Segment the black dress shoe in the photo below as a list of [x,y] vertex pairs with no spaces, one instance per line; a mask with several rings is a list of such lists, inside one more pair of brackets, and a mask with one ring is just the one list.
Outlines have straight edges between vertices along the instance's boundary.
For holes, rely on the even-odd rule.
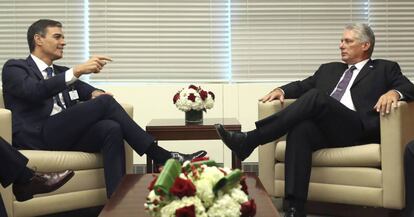
[[48,193],[56,190],[63,185],[74,176],[74,172],[71,170],[67,170],[63,172],[53,173],[38,173],[37,171],[28,183],[19,183],[13,184],[12,189],[17,201],[25,201],[33,198],[33,195],[37,194]]
[[190,161],[196,158],[204,157],[207,153],[206,151],[202,150],[200,151],[198,151],[191,154],[185,154],[177,152],[170,152],[171,154],[171,158],[178,160],[181,164],[185,162],[186,161]]
[[288,209],[285,214],[284,217],[306,217],[306,213],[303,211],[298,211],[295,207],[292,207],[288,208]]
[[225,145],[233,151],[237,156],[239,158],[243,161],[244,160],[251,154],[254,149],[252,150],[248,150],[246,142],[247,136],[247,134],[242,132],[232,131],[227,131],[222,124],[215,124],[214,126],[216,130],[216,131]]

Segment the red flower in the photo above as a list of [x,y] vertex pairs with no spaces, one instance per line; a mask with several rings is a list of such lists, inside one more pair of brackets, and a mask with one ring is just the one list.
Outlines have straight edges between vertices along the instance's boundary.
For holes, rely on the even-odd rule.
[[158,177],[157,176],[153,176],[153,180],[152,180],[147,188],[149,191],[153,190],[153,189]]
[[248,188],[246,182],[246,176],[243,176],[240,181],[241,186],[242,186],[241,190],[247,195],[248,195]]
[[215,100],[215,96],[213,92],[209,91],[208,90],[208,94],[210,94],[213,100]]
[[170,189],[170,193],[180,198],[184,197],[185,196],[194,196],[196,192],[196,188],[192,182],[190,180],[182,179],[178,177],[177,177],[174,182],[173,186]]
[[183,207],[176,210],[175,215],[177,217],[195,217],[195,207],[194,205],[190,205],[190,206]]
[[200,96],[203,101],[207,99],[208,95],[208,92],[203,90],[201,90],[199,94],[200,94]]
[[187,88],[192,89],[193,89],[197,91],[198,89],[198,87],[194,85],[191,85]]
[[180,100],[180,93],[179,92],[175,94],[173,98],[173,103],[175,104],[176,103],[179,98]]
[[256,205],[253,199],[250,199],[250,200],[242,204],[241,205],[240,212],[241,210],[241,217],[253,217],[256,213]]
[[195,97],[194,93],[190,93],[188,97],[188,100],[192,100],[190,101],[195,102],[196,96]]

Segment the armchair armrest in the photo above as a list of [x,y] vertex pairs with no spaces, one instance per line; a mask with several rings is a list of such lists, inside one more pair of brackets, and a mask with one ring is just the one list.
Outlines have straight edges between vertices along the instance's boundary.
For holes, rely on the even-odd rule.
[[399,107],[396,109],[392,109],[391,113],[385,116],[380,116],[381,136],[381,164],[383,175],[383,205],[390,208],[401,209],[405,206],[404,188],[403,153],[406,145],[410,140],[414,139],[414,129],[413,125],[414,121],[414,102],[409,103],[403,102],[398,102]]
[[[276,145],[277,141],[274,141],[267,144],[259,146],[258,152],[259,156],[259,178],[263,184],[267,192],[274,192],[275,163],[275,155]],[[259,120],[267,117],[283,109],[280,101],[277,100],[273,101],[264,103],[260,102],[258,104],[258,118]],[[284,107],[289,105],[296,100],[293,99],[285,100]]]
[[[132,174],[133,172],[133,151],[131,147],[125,142],[125,159],[126,173],[128,174]],[[133,107],[131,104],[121,103],[121,105],[131,118],[133,118]]]
[[[7,109],[0,107],[0,136],[4,139],[10,143],[11,143],[12,132],[11,117],[11,111]],[[0,186],[0,192],[3,198],[3,201],[12,201],[13,197],[13,195],[11,187],[9,187],[5,189],[4,188]],[[12,204],[10,203],[4,203],[6,210],[11,210],[12,208]],[[9,215],[11,214],[10,212]]]
[[10,143],[11,143],[12,133],[11,115],[11,111],[7,109],[1,108],[0,109],[0,136],[4,139]]

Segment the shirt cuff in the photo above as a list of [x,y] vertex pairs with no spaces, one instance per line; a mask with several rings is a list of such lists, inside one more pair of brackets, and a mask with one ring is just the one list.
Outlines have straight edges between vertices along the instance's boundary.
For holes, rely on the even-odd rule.
[[73,68],[68,69],[65,73],[65,79],[66,85],[70,85],[74,83],[74,82],[78,80],[79,79],[75,77],[73,72]]
[[284,96],[285,94],[285,92],[282,88],[278,87],[276,88],[272,91],[276,90],[280,90],[283,94]]
[[404,98],[403,94],[397,90],[393,89],[395,91],[400,95],[400,99],[398,100],[403,100]]

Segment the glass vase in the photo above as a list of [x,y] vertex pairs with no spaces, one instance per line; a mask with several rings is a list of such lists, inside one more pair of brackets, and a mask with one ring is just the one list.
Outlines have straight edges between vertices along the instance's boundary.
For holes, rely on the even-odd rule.
[[201,109],[200,111],[194,110],[190,110],[186,112],[185,113],[185,122],[191,124],[195,124],[202,123],[203,121],[203,112]]

